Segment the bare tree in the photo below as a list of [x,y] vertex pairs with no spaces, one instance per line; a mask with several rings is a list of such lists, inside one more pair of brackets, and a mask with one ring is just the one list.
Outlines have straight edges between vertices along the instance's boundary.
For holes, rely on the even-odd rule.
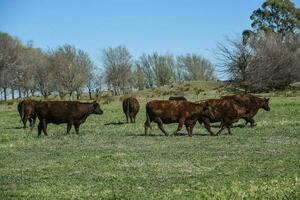
[[112,89],[114,94],[114,95],[118,95],[122,90],[123,94],[126,90],[130,89],[132,74],[131,67],[132,69],[132,57],[129,52],[127,48],[123,46],[119,46],[115,48],[110,47],[104,50],[103,53],[103,66],[105,70],[105,81],[108,87]]
[[215,79],[214,70],[213,66],[208,60],[204,58],[199,55],[193,54],[188,54],[184,56],[178,56],[177,59],[178,66],[180,66],[181,73],[180,76],[185,80],[211,80]]
[[72,98],[73,91],[77,93],[77,98],[79,98],[82,89],[86,84],[88,80],[93,65],[89,57],[86,53],[81,50],[77,50],[74,46],[69,45],[65,45],[61,46],[51,52],[51,64],[53,69],[55,81],[57,86],[57,89],[62,97],[66,94],[69,94],[70,98]]
[[20,61],[19,57],[19,53],[22,46],[21,42],[16,38],[14,38],[7,34],[2,32],[0,32],[0,86],[3,90],[4,96],[4,100],[8,99],[7,98],[7,91],[9,87],[12,88],[12,96],[14,96],[14,93],[13,93],[15,85],[16,79],[17,66],[18,66]]

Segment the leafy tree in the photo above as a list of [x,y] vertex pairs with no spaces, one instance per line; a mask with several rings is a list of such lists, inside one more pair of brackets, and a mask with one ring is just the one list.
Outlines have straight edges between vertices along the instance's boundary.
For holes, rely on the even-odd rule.
[[256,32],[260,30],[267,32],[283,33],[287,32],[294,33],[300,33],[300,9],[295,7],[294,3],[289,0],[266,0],[262,5],[262,7],[258,9],[253,12],[250,18],[252,22],[251,26]]

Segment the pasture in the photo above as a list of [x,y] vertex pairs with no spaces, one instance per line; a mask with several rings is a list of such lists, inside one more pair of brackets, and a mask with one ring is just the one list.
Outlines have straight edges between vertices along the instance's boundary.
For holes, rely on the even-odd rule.
[[[226,135],[224,130],[219,137],[211,137],[201,125],[197,124],[192,138],[187,137],[185,128],[180,132],[181,134],[174,137],[165,137],[154,122],[149,136],[144,136],[145,106],[146,100],[141,101],[141,109],[137,116],[137,124],[124,124],[125,116],[122,111],[122,105],[120,101],[115,101],[109,104],[100,105],[105,114],[99,116],[91,115],[81,127],[80,134],[76,135],[73,127],[70,134],[66,136],[66,125],[48,125],[48,137],[43,136],[38,139],[36,127],[32,132],[28,129],[23,130],[15,106],[7,107],[2,106],[0,112],[0,199],[300,199],[300,97],[273,97],[270,102],[271,112],[260,110],[255,119],[258,125],[254,128],[243,127],[244,121],[240,121],[232,131],[233,135]],[[174,131],[178,124],[164,126],[169,132]]]

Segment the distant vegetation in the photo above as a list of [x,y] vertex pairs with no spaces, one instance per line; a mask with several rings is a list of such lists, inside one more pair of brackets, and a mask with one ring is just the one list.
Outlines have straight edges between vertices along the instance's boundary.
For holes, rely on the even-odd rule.
[[[211,81],[217,79],[217,74],[225,74],[233,83],[247,92],[263,92],[278,89],[283,89],[300,81],[300,11],[290,0],[266,0],[260,8],[254,11],[250,18],[252,22],[252,29],[243,31],[242,37],[235,39],[228,38],[228,43],[218,44],[218,57],[220,62],[215,67],[210,61],[198,54],[189,54],[175,56],[171,54],[159,54],[155,52],[150,54],[142,54],[139,58],[134,60],[126,46],[109,47],[103,50],[101,59],[102,63],[101,67],[94,64],[87,53],[68,44],[61,45],[56,48],[46,51],[33,47],[33,42],[24,43],[6,33],[0,32],[0,99],[7,100],[9,95],[14,100],[17,91],[17,97],[42,96],[47,99],[49,95],[60,96],[63,100],[67,95],[72,100],[74,95],[80,100],[83,92],[88,92],[90,100],[94,92],[97,98],[103,95],[103,91],[109,91],[111,95],[127,94],[132,91],[156,88],[162,86],[184,83],[188,81]],[[202,90],[198,90],[194,92],[200,94]]]

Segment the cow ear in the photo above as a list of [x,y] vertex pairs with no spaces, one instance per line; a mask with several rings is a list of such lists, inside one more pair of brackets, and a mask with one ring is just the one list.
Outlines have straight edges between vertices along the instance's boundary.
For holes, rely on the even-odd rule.
[[270,98],[266,98],[266,100],[265,98],[266,102],[269,102]]

